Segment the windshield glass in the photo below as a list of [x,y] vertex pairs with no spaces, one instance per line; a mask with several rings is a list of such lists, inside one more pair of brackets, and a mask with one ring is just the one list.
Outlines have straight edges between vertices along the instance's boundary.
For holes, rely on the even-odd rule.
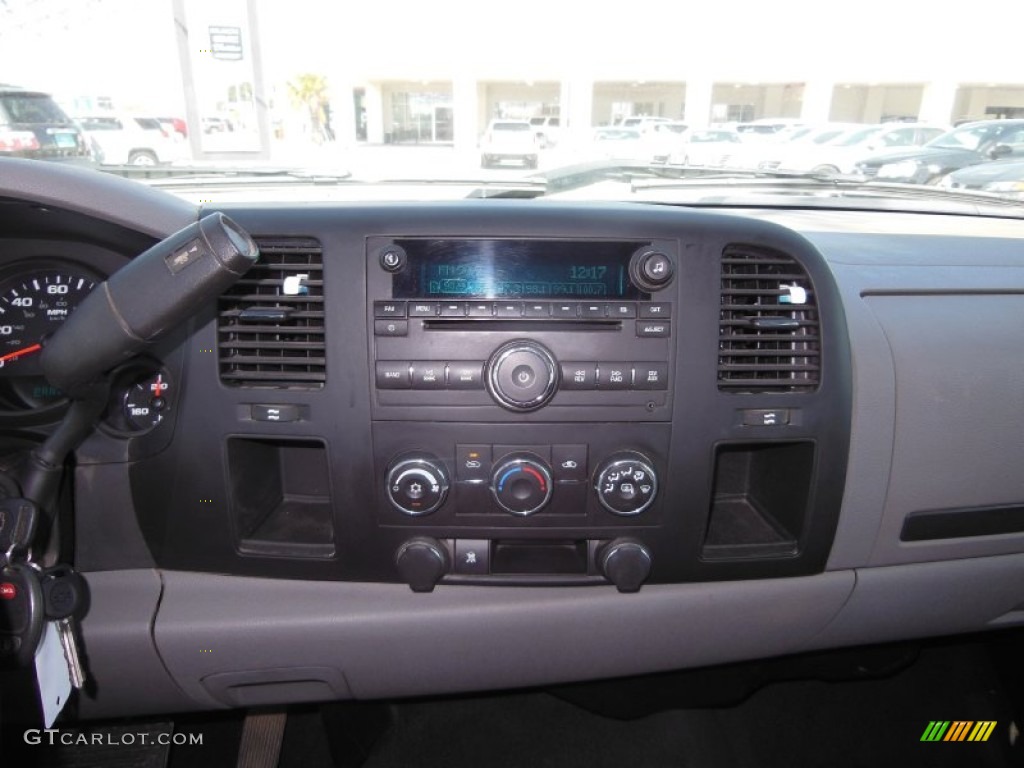
[[8,122],[17,124],[48,123],[61,124],[69,122],[68,118],[58,106],[46,95],[22,95],[9,93],[0,95],[0,109]]
[[[766,173],[840,177],[852,184],[915,184],[930,192],[993,193],[1016,198],[1016,189],[952,186],[943,179],[971,164],[1024,157],[1021,141],[995,141],[998,123],[1024,118],[1024,71],[1015,62],[1019,45],[1014,24],[994,24],[971,36],[956,15],[924,14],[916,5],[867,0],[847,11],[807,0],[691,5],[658,0],[636,0],[626,10],[523,0],[494,17],[482,6],[456,0],[337,3],[301,0],[0,0],[0,116],[21,127],[0,135],[0,155],[76,162],[172,189],[194,200],[248,199],[255,187],[316,176],[320,196],[381,199],[371,186],[389,182],[391,199],[438,196],[441,184],[461,185],[452,196],[503,194],[512,188],[539,198],[560,195],[637,198],[646,193],[620,174],[615,192],[602,176],[566,182],[570,170],[597,163],[684,182],[713,168],[719,179],[742,180]],[[977,156],[947,163],[879,168],[884,152],[916,153],[938,130],[945,131],[930,147],[980,150]],[[26,132],[64,119],[65,112],[82,136],[30,137]],[[986,7],[987,18],[1013,17],[1020,11],[1013,0],[996,0]],[[837,38],[869,42],[872,54],[823,42]],[[87,148],[72,158],[43,150],[46,143]],[[663,46],[654,30],[675,31],[681,42]],[[805,45],[786,45],[798,27]],[[929,41],[910,52],[908,37]],[[794,155],[822,152],[803,164]]]
[[879,132],[878,128],[872,127],[870,128],[851,131],[833,139],[829,143],[834,146],[847,147],[863,143]]
[[989,125],[979,125],[977,126],[965,126],[938,137],[929,144],[933,147],[955,149],[977,150],[981,145],[995,137],[999,126]]

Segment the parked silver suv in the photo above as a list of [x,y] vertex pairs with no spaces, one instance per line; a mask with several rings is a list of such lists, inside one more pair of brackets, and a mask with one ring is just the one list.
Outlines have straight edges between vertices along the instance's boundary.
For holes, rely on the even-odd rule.
[[540,144],[537,134],[530,122],[526,120],[512,120],[500,119],[491,121],[481,143],[481,167],[486,168],[508,164],[516,164],[528,168],[536,168],[538,164],[538,155]]

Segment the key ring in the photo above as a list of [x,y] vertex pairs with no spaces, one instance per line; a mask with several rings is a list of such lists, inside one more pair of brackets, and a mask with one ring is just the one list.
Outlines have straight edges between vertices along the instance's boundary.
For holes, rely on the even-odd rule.
[[3,558],[4,558],[2,563],[0,563],[0,567],[7,567],[13,563],[13,557],[16,549],[16,545],[13,541],[4,553]]

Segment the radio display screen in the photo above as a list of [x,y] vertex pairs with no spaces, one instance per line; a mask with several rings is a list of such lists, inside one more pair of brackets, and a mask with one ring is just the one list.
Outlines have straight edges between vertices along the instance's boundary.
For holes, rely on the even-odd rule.
[[649,243],[640,242],[604,241],[479,240],[399,239],[394,242],[405,250],[408,257],[406,267],[393,276],[393,298],[480,299],[520,298],[525,299],[643,299],[649,296],[629,281],[629,263],[633,252]]

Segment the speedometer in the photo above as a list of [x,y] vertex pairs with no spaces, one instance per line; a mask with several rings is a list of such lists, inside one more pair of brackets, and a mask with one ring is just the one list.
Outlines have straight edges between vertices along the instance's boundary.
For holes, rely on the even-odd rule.
[[96,276],[82,268],[62,265],[54,268],[35,268],[0,281],[0,378],[40,376],[39,357],[44,340],[60,326],[94,287],[99,280]]

